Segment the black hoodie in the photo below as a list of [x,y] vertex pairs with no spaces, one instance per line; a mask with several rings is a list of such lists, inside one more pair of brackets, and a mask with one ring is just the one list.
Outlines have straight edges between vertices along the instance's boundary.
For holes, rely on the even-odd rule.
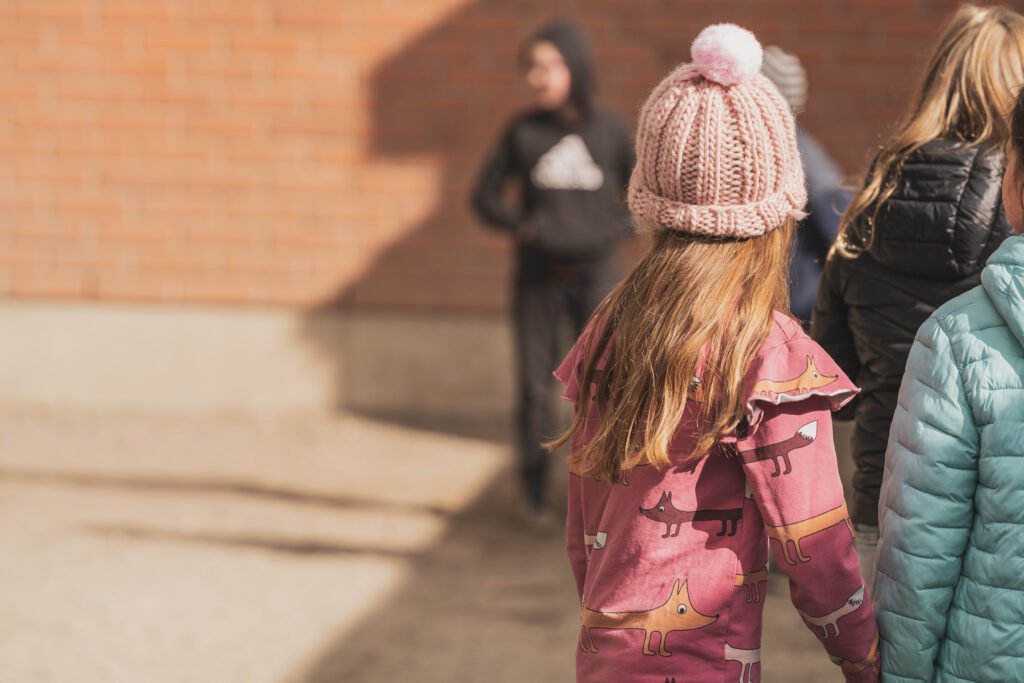
[[[551,42],[561,53],[572,77],[570,98],[582,114],[579,121],[567,122],[556,112],[537,109],[519,114],[507,125],[496,150],[481,171],[472,198],[474,207],[484,221],[501,231],[514,232],[524,223],[530,223],[536,239],[520,246],[520,258],[539,257],[572,260],[601,258],[613,249],[627,231],[628,215],[624,203],[625,191],[636,155],[628,128],[618,117],[597,107],[593,101],[591,57],[585,36],[572,24],[561,21],[540,31],[526,43]],[[508,180],[517,180],[522,184],[521,200],[512,206],[503,200],[503,190]]]

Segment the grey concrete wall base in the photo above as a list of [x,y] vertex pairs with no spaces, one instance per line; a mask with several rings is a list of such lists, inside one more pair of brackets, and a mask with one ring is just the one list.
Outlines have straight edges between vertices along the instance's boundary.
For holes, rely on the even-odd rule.
[[503,316],[475,316],[275,310],[8,301],[0,303],[0,401],[86,408],[175,411],[271,412],[340,409],[395,415],[478,417],[507,414],[511,401],[511,348],[508,324]]

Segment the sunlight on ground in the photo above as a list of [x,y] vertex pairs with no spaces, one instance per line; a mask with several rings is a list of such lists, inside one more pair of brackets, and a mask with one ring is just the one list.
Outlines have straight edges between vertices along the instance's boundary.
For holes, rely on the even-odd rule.
[[491,443],[385,425],[351,417],[313,416],[256,420],[236,417],[184,418],[113,414],[67,414],[11,408],[0,417],[0,584],[0,671],[11,681],[244,681],[256,683],[293,680],[320,651],[377,610],[408,577],[410,563],[444,534],[450,514],[471,501],[506,462],[506,450]]

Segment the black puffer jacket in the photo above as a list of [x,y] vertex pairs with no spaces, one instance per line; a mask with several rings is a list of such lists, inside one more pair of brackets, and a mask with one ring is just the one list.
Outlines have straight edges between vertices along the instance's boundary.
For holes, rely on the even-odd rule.
[[981,270],[992,251],[1012,232],[1001,205],[1001,184],[1005,163],[1001,152],[947,141],[933,141],[910,155],[903,164],[896,191],[878,213],[873,244],[867,252],[852,260],[835,255],[825,264],[813,314],[812,335],[863,390],[846,415],[857,419],[852,444],[856,468],[851,516],[857,524],[877,525],[877,507],[888,435],[909,350],[917,329],[940,304],[979,284]]

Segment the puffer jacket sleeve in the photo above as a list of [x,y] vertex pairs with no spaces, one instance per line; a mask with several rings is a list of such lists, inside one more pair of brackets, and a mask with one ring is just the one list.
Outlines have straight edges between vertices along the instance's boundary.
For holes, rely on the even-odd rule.
[[[822,272],[812,317],[811,336],[836,362],[844,373],[856,381],[860,365],[848,319],[847,306],[841,290],[840,275],[842,257],[833,254],[826,262]],[[837,415],[838,419],[852,419],[854,401]]]
[[876,598],[881,640],[883,680],[892,682],[931,681],[973,519],[973,501],[976,484],[979,439],[950,337],[937,319],[931,318],[920,328],[912,348],[890,433],[879,510],[881,535],[878,549]]

